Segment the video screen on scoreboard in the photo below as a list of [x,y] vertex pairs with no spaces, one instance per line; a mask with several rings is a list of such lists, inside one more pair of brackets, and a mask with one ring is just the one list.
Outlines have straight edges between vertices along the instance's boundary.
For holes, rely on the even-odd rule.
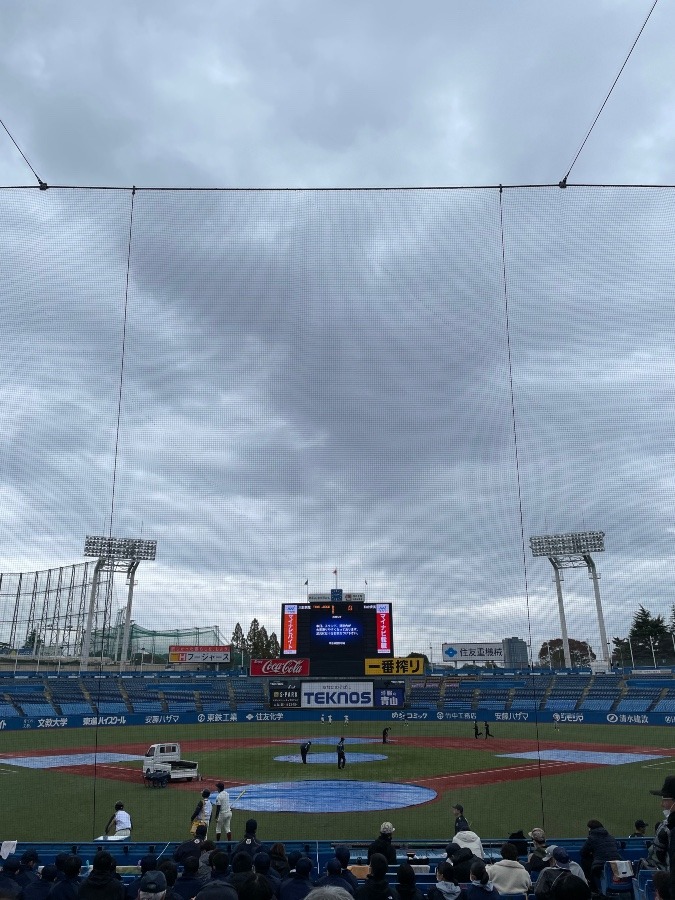
[[319,660],[363,661],[366,657],[393,656],[392,611],[389,603],[311,602],[298,604],[282,604],[282,657],[310,658],[313,662]]

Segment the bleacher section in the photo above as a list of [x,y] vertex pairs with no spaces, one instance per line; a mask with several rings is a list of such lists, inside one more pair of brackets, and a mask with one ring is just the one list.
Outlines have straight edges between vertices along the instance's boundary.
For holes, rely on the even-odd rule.
[[423,679],[412,679],[408,689],[408,701],[409,705],[422,709],[437,710],[441,701],[442,692],[444,680],[442,677],[428,677]]

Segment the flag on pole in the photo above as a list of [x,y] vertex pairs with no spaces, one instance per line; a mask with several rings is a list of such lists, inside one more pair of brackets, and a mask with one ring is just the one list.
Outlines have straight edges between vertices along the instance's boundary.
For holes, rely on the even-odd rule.
[[306,586],[308,585],[308,581],[307,579],[304,583],[305,587]]

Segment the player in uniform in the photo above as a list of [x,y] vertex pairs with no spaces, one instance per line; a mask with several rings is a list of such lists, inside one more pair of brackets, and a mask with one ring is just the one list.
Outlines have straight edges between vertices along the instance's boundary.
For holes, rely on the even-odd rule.
[[215,803],[216,831],[216,841],[220,841],[222,832],[225,831],[227,841],[231,841],[231,826],[232,812],[228,793],[223,782],[217,782],[216,785],[217,794]]
[[130,815],[125,811],[123,802],[119,801],[114,806],[115,811],[108,821],[104,832],[107,836],[109,828],[114,824],[115,827],[114,832],[114,836],[119,838],[124,837],[129,837],[132,829],[132,823]]
[[345,746],[344,742],[345,740],[343,735],[337,745],[337,761],[338,769],[343,769],[346,764]]
[[311,741],[308,741],[302,744],[301,743],[300,751],[303,764],[307,764],[307,755],[311,747]]
[[383,729],[382,736],[382,742],[383,744],[387,744],[390,731],[391,731],[391,727],[386,727]]

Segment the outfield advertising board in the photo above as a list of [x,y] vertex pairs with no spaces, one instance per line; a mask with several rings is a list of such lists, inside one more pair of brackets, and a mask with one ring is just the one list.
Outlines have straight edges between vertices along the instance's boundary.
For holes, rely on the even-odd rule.
[[301,708],[306,709],[372,708],[374,704],[373,682],[351,682],[325,681],[323,682],[303,682],[301,690]]
[[504,650],[501,642],[484,642],[482,643],[443,643],[442,648],[442,657],[444,662],[451,662],[459,665],[467,663],[482,663],[491,662],[503,665],[504,657]]
[[211,663],[229,663],[231,655],[231,647],[227,645],[218,646],[196,645],[170,645],[169,650],[168,659],[169,663],[188,663],[192,664]]

